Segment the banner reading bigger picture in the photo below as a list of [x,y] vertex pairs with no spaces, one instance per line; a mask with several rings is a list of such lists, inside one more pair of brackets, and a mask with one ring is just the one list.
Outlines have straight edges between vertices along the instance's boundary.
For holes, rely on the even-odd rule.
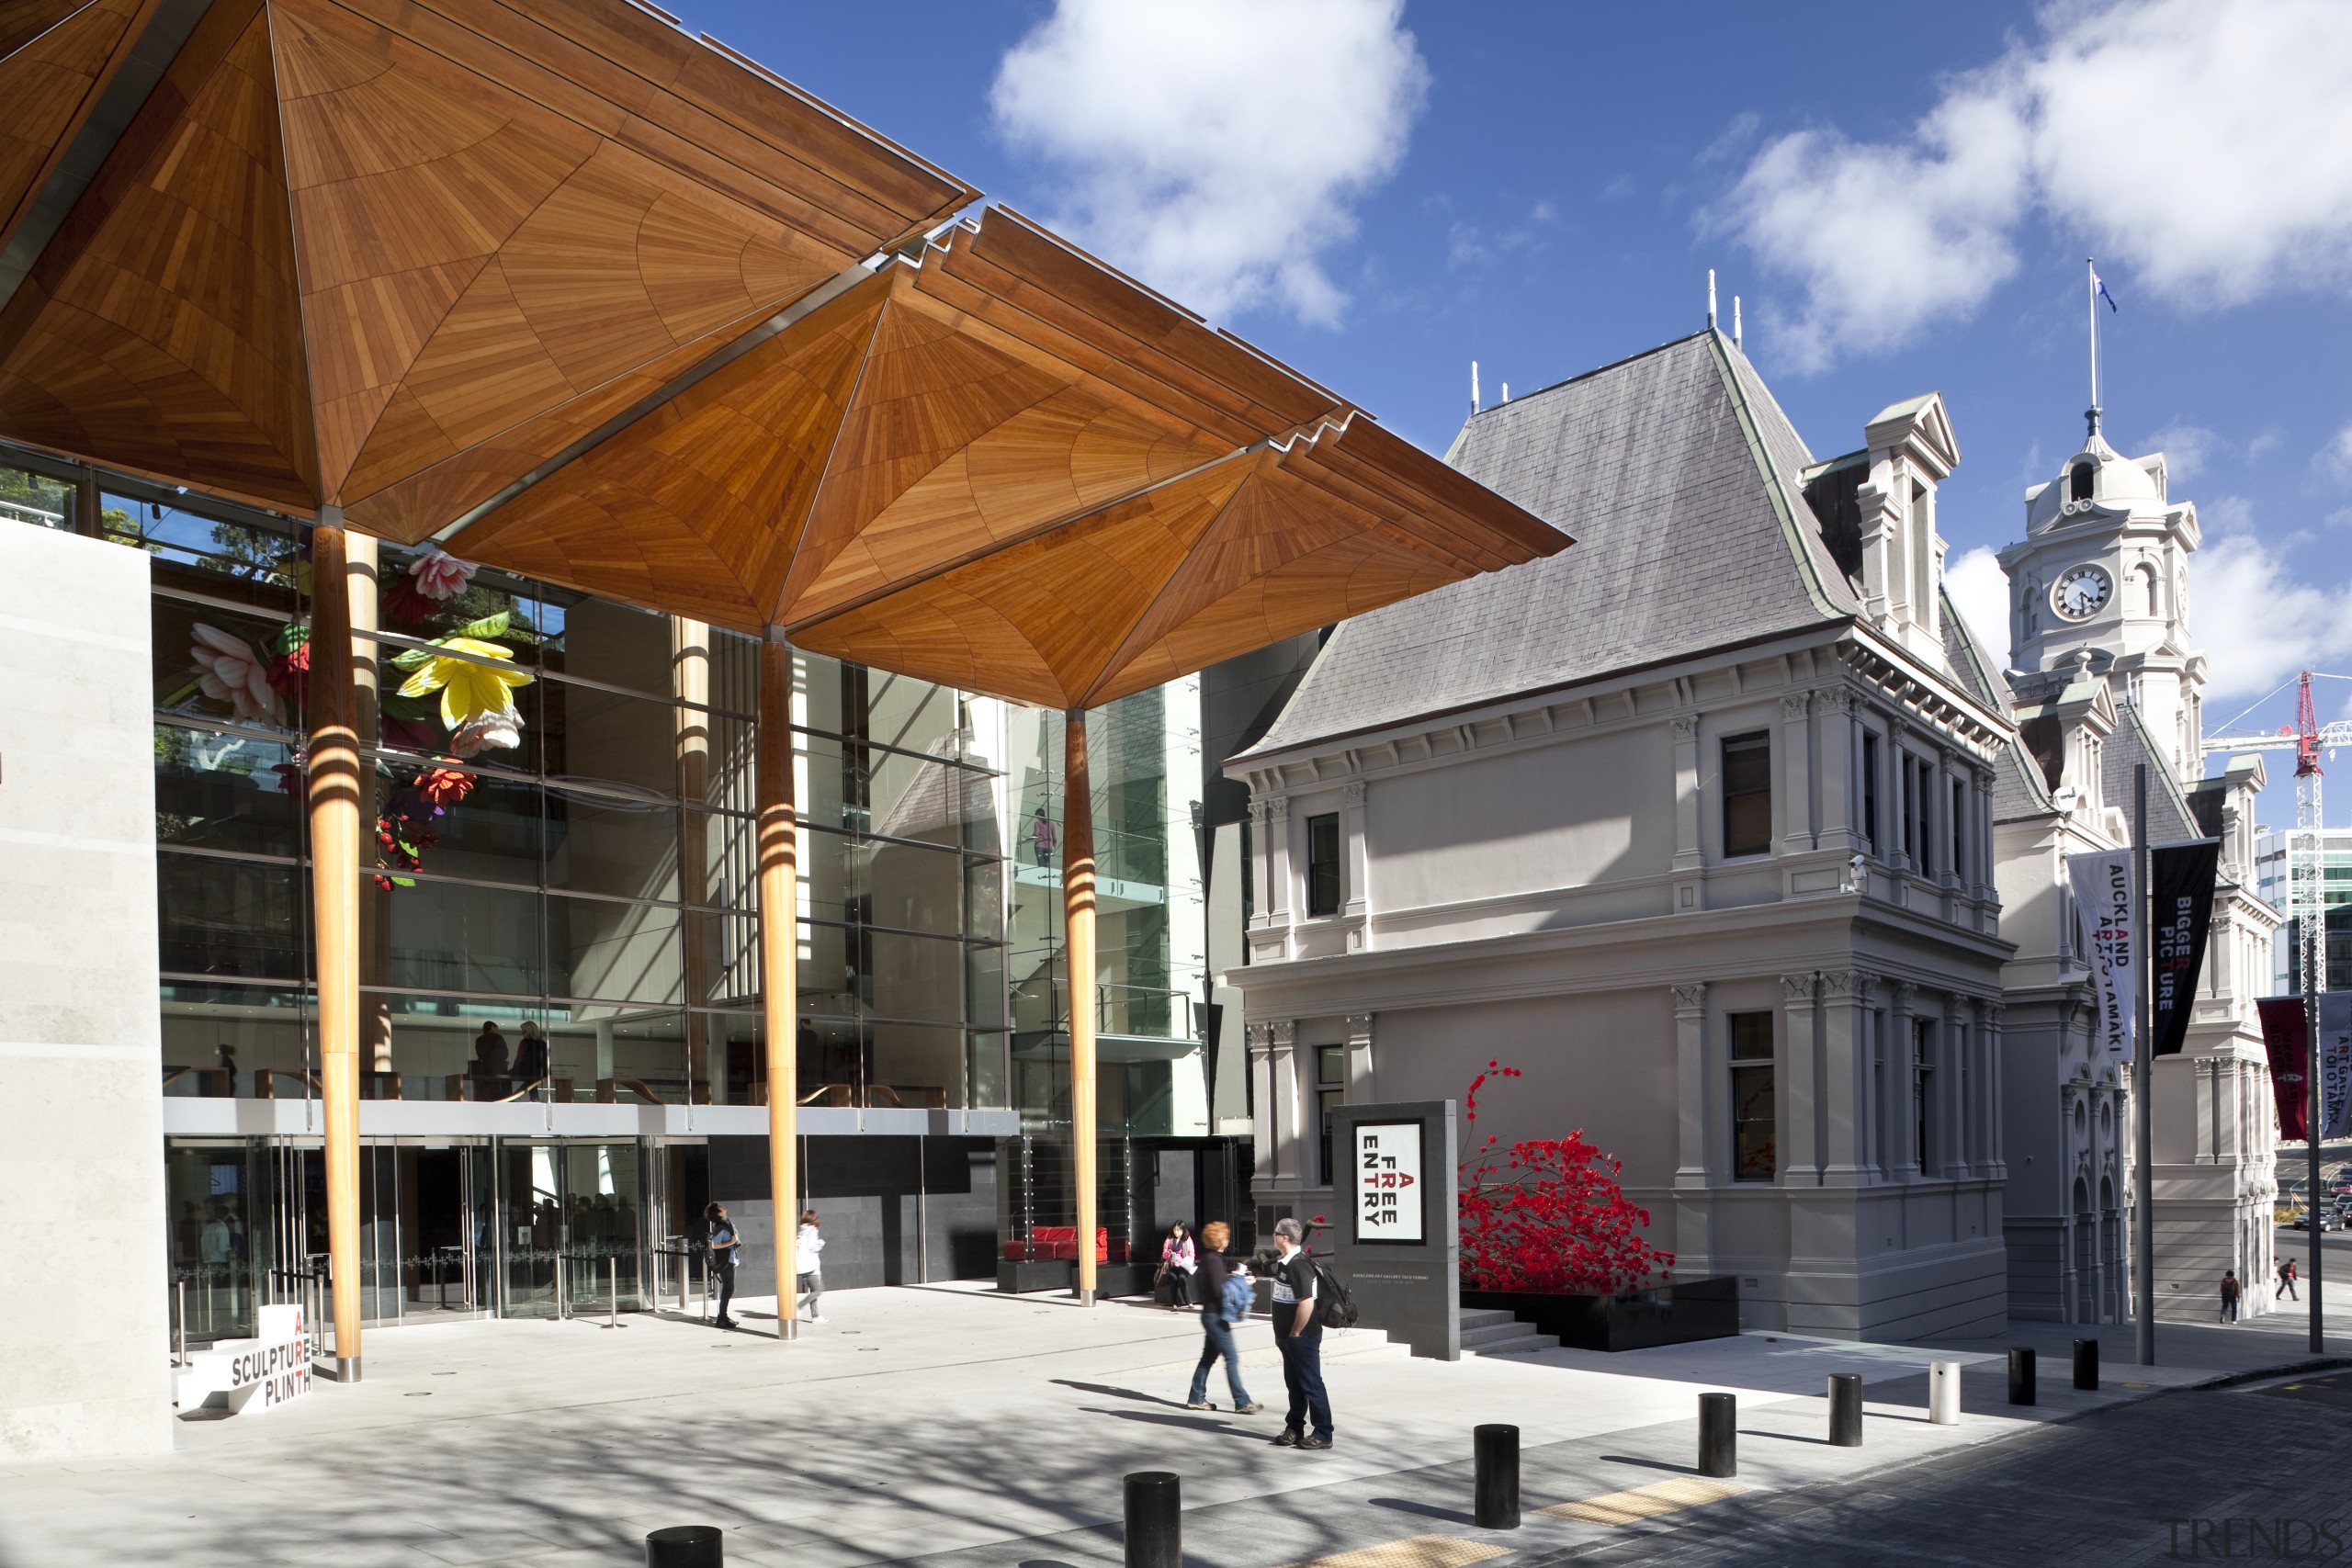
[[2095,1027],[2098,1046],[2120,1060],[2131,1057],[2133,1009],[2132,868],[2128,850],[2075,854],[2066,858],[2076,906],[2080,950],[2092,972],[2098,1012]]
[[2218,838],[2154,847],[2151,852],[2151,949],[2153,1004],[2153,1055],[2177,1054],[2183,1048],[2208,942],[2220,845]]

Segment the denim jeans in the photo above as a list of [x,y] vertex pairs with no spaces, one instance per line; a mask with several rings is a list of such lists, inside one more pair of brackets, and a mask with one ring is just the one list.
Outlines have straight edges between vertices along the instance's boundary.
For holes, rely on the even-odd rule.
[[1220,1356],[1225,1359],[1232,1403],[1237,1409],[1252,1403],[1242,1382],[1237,1349],[1229,1325],[1223,1318],[1220,1308],[1212,1303],[1203,1309],[1203,1324],[1206,1338],[1193,1380],[1187,1404],[1201,1404],[1204,1399],[1210,1371]]
[[1316,1438],[1329,1439],[1334,1425],[1320,1368],[1321,1328],[1278,1339],[1289,1402],[1285,1429],[1303,1432],[1310,1429]]

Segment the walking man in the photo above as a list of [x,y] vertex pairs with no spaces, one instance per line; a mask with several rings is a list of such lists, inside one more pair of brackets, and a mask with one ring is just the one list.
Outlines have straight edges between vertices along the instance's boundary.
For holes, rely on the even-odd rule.
[[1296,1219],[1283,1218],[1274,1227],[1278,1258],[1274,1270],[1272,1314],[1289,1399],[1285,1426],[1273,1443],[1306,1450],[1329,1450],[1332,1445],[1333,1421],[1320,1368],[1321,1325],[1316,1322],[1317,1274],[1311,1258],[1301,1245],[1302,1228]]
[[821,1270],[821,1254],[825,1244],[821,1236],[819,1213],[812,1208],[803,1212],[795,1244],[795,1263],[797,1292],[804,1303],[810,1323],[827,1323],[820,1312],[823,1281]]
[[2241,1287],[2233,1269],[2226,1269],[2221,1286],[2221,1297],[2222,1303],[2220,1322],[2235,1322],[2238,1318]]
[[728,1315],[735,1283],[736,1266],[740,1239],[723,1204],[712,1201],[706,1208],[705,1217],[710,1227],[707,1244],[709,1253],[712,1279],[718,1292],[718,1313],[715,1325],[724,1330],[732,1330],[739,1325]]
[[[1232,1329],[1248,1314],[1246,1304],[1238,1315],[1228,1315],[1227,1281],[1234,1274],[1223,1254],[1231,1232],[1224,1221],[1211,1221],[1201,1232],[1206,1248],[1199,1255],[1200,1274],[1204,1282],[1201,1306],[1204,1340],[1187,1401],[1187,1409],[1204,1410],[1216,1408],[1205,1401],[1208,1376],[1220,1357],[1225,1362],[1235,1413],[1244,1415],[1257,1414],[1262,1407],[1252,1401],[1243,1384]],[[1245,1292],[1249,1286],[1245,1276],[1240,1280]]]
[[2290,1258],[2281,1260],[2278,1269],[2279,1288],[2286,1299],[2300,1300],[2296,1288],[2297,1271],[2295,1260]]

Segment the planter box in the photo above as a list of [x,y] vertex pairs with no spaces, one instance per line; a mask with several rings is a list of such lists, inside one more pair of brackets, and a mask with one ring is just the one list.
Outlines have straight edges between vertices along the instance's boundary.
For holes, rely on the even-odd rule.
[[[1004,1258],[998,1264],[998,1290],[1009,1293],[1025,1293],[1053,1291],[1067,1292],[1075,1288],[1076,1263],[1069,1259],[1040,1259],[1023,1261]],[[1149,1293],[1156,1265],[1097,1263],[1097,1295],[1103,1299]]]
[[1459,1295],[1462,1307],[1506,1310],[1541,1333],[1557,1337],[1564,1347],[1605,1351],[1627,1350],[1736,1336],[1740,1331],[1736,1276],[1725,1276],[1679,1281],[1656,1290],[1609,1295],[1562,1294],[1463,1290]]

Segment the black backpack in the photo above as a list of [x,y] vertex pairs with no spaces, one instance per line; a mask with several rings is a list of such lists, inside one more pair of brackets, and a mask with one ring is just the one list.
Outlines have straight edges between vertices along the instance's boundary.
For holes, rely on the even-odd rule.
[[1310,1258],[1317,1280],[1313,1322],[1317,1327],[1344,1329],[1355,1326],[1359,1318],[1358,1308],[1346,1286],[1330,1269]]

